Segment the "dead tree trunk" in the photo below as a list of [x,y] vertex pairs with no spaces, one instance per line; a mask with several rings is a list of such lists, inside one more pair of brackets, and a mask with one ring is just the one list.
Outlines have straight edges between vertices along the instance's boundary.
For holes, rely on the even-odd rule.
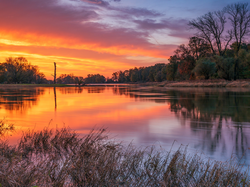
[[56,84],[56,62],[54,62],[54,84]]

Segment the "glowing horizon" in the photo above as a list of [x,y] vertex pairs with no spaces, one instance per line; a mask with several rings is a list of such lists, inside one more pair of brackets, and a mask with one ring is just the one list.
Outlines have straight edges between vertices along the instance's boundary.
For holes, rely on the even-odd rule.
[[[89,74],[101,74],[107,77],[111,77],[112,73],[120,70],[124,70],[136,67],[147,66],[153,65],[157,63],[168,63],[168,59],[179,44],[187,43],[189,37],[193,34],[188,28],[187,24],[189,20],[201,15],[206,11],[213,11],[214,3],[205,1],[201,4],[202,8],[195,10],[191,10],[196,7],[197,0],[192,0],[188,5],[185,1],[177,2],[164,2],[157,0],[153,3],[149,2],[142,3],[141,0],[112,1],[100,0],[46,0],[42,1],[36,0],[0,0],[0,17],[0,62],[4,62],[6,58],[23,56],[31,63],[38,66],[48,79],[52,79],[53,69],[53,62],[57,62],[58,71],[58,75],[72,73],[77,76],[81,76],[85,77]],[[225,4],[217,3],[218,8],[225,6]]]

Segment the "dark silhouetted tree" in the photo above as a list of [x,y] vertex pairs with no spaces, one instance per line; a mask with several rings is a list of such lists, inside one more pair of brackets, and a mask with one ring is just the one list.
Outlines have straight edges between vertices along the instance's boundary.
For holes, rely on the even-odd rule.
[[244,37],[250,34],[250,13],[248,3],[234,3],[236,4],[232,4],[225,7],[224,10],[226,12],[229,14],[229,18],[232,27],[231,30],[233,34],[235,42],[233,43],[236,45],[235,50],[236,50],[236,54],[238,57],[238,52],[240,49],[241,48]]
[[23,57],[20,57],[14,58],[11,57],[6,59],[6,62],[0,64],[1,68],[0,69],[2,82],[11,83],[43,83],[47,82],[47,81],[43,73],[40,73],[38,67],[36,66],[34,66],[29,63],[28,63],[27,59]]
[[201,58],[208,57],[211,53],[211,48],[208,42],[201,38],[197,37],[191,37],[189,40],[188,46],[189,46],[191,53],[195,60],[199,60]]
[[166,69],[167,76],[167,80],[173,81],[175,80],[178,68],[178,61],[176,57],[177,56],[171,56],[169,60],[171,62],[167,64]]
[[106,82],[106,78],[102,75],[98,74],[88,74],[86,78],[84,79],[85,81],[85,83],[105,83]]
[[200,17],[189,22],[189,26],[197,31],[197,37],[203,39],[209,44],[212,51],[214,55],[217,54],[221,56],[223,56],[226,51],[227,47],[232,39],[233,37],[232,31],[230,29],[226,31],[225,32],[225,28],[226,20],[225,11],[217,11],[215,12],[210,12]]

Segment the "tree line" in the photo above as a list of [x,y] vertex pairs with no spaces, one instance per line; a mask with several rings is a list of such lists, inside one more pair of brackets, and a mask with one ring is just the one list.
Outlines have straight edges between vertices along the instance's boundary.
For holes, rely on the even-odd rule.
[[220,11],[210,12],[189,22],[190,28],[195,30],[196,34],[189,39],[189,43],[186,45],[183,44],[177,47],[172,56],[170,56],[168,64],[156,64],[155,66],[135,68],[129,70],[114,72],[111,80],[117,82],[157,81],[169,80],[171,81],[180,80],[211,79],[224,79],[228,80],[245,79],[250,78],[250,45],[247,41],[247,36],[249,39],[250,31],[250,12],[248,3],[236,3],[227,6]]
[[84,78],[80,76],[74,76],[74,74],[62,74],[56,79],[57,81],[57,83],[62,84],[76,84],[80,85],[84,83],[104,83],[106,82],[106,78],[102,75],[98,74],[88,74],[87,77]]
[[[51,80],[46,80],[44,73],[40,72],[38,66],[31,65],[26,58],[22,57],[18,57],[16,58],[8,57],[10,58],[6,58],[5,62],[0,63],[0,83],[13,84],[20,84],[24,83],[29,84],[35,83],[33,84],[46,84],[54,82]],[[80,85],[84,83],[102,83],[106,82],[106,78],[102,75],[98,74],[90,74],[85,78],[84,78],[80,76],[74,76],[74,74],[62,74],[57,78],[56,79],[56,83],[61,84],[76,84]]]
[[250,44],[242,43],[236,57],[237,46],[235,42],[227,48],[227,50],[223,56],[217,54],[213,54],[209,45],[206,41],[200,38],[196,37],[191,37],[189,41],[188,45],[181,45],[175,50],[174,55],[169,58],[169,64],[160,63],[162,64],[155,64],[154,66],[134,68],[128,70],[122,71],[114,72],[111,79],[107,79],[107,82],[117,82],[121,83],[136,82],[160,82],[166,80],[173,81],[205,79],[223,79],[227,80],[244,79],[250,79]]
[[1,63],[0,64],[0,83],[38,83],[36,84],[43,83],[47,83],[47,79],[46,79],[44,74],[40,72],[38,66],[30,65],[32,64],[28,63],[27,59],[23,57],[18,57],[16,58],[8,57],[5,62]]

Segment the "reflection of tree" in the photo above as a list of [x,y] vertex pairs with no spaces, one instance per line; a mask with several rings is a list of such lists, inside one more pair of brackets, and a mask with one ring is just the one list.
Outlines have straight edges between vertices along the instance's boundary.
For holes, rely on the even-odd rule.
[[83,89],[82,87],[61,87],[57,88],[60,92],[62,94],[69,94],[82,93]]
[[164,103],[168,101],[168,100],[165,96],[167,95],[158,92],[154,93],[155,92],[147,92],[143,91],[133,90],[131,88],[121,87],[114,87],[113,89],[113,93],[117,95],[124,95],[131,98],[139,99],[141,101],[153,101],[157,103]]
[[55,108],[55,112],[57,109],[57,100],[56,91],[56,87],[54,87],[53,91],[54,89],[54,96]]
[[33,105],[37,105],[38,96],[44,94],[44,89],[40,88],[30,88],[26,89],[0,89],[0,108],[5,108],[3,109],[11,111],[16,110],[18,110],[22,112],[25,112],[29,107],[30,109]]
[[87,89],[89,94],[90,93],[103,93],[104,92],[106,88],[104,87],[89,87]]
[[124,95],[128,96],[129,94],[129,88],[123,87],[118,88],[120,87],[114,87],[113,89],[113,93],[117,95]]
[[182,125],[190,128],[195,137],[201,137],[203,141],[199,141],[198,146],[203,150],[209,151],[211,155],[215,153],[223,154],[227,154],[226,151],[233,150],[230,154],[234,153],[240,159],[243,155],[247,158],[247,154],[250,154],[248,149],[250,146],[250,136],[245,130],[250,121],[250,91],[241,91],[221,89],[194,89],[196,88],[188,89],[170,89],[162,91],[153,91],[151,90],[147,91],[138,89],[118,88],[113,88],[113,94],[124,95],[133,98],[143,100],[156,102],[169,103],[171,112],[175,113]]
[[102,93],[104,92],[106,88],[104,87],[98,87],[92,86],[94,87],[68,87],[58,88],[61,94],[73,94],[77,93],[79,94],[83,92],[83,90],[87,90],[88,93]]
[[[171,111],[175,112],[177,116],[185,125],[188,121],[192,130],[192,131],[203,138],[203,141],[199,145],[203,149],[207,149],[213,154],[219,146],[222,151],[222,155],[225,152],[228,146],[232,147],[237,157],[240,158],[244,155],[246,158],[250,142],[250,136],[244,130],[244,126],[243,122],[249,124],[250,120],[250,108],[248,107],[250,104],[250,93],[246,92],[226,91],[222,92],[208,91],[192,91],[174,91],[168,92],[172,98],[176,98],[170,100]],[[227,134],[222,132],[227,131]],[[227,141],[231,139],[231,142]],[[232,145],[227,145],[231,143]]]

